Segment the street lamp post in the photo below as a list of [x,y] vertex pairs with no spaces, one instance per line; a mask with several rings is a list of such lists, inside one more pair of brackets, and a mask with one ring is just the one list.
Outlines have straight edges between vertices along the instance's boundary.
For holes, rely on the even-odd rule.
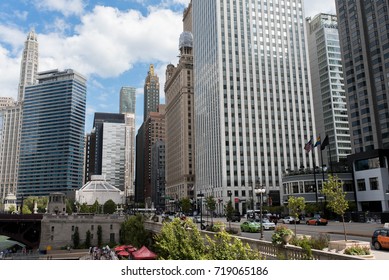
[[202,198],[204,197],[204,193],[203,195],[201,191],[200,192],[197,196],[198,197],[200,197],[200,227],[201,231],[203,229],[202,218]]
[[263,194],[265,193],[266,189],[261,187],[259,187],[255,189],[255,193],[260,196],[260,221],[261,225],[260,230],[260,240],[263,240],[263,219],[262,214],[263,198]]

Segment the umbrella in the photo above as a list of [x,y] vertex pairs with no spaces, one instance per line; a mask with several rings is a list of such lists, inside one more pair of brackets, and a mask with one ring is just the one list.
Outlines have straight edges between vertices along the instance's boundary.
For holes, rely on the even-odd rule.
[[127,257],[131,254],[130,253],[126,251],[121,251],[117,253],[118,256]]
[[116,252],[123,251],[126,249],[126,245],[120,245],[122,246],[118,246],[114,248],[115,253]]

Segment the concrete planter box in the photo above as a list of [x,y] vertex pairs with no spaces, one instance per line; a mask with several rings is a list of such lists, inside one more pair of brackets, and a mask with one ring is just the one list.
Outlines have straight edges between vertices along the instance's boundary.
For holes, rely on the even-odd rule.
[[[370,248],[370,243],[366,241],[350,240],[346,241],[342,240],[338,240],[336,241],[330,241],[328,250],[331,251],[335,250],[336,252],[340,254],[344,254],[345,249],[348,248],[356,246],[362,247],[366,247]],[[374,253],[369,255],[353,255],[359,258],[366,259],[375,259]]]
[[342,240],[337,240],[335,241],[330,241],[329,244],[329,251],[331,251],[335,250],[336,252],[343,251],[347,248],[355,246],[367,247],[370,248],[370,243],[366,241],[350,240],[346,241]]

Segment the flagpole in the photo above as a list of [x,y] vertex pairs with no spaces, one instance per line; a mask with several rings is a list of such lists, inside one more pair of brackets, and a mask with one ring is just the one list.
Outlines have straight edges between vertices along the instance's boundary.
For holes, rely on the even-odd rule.
[[316,204],[318,204],[318,190],[316,176],[316,171],[315,156],[315,151],[316,150],[312,149],[313,161],[313,167],[314,165],[313,172],[314,176],[315,188],[315,192]]
[[321,162],[322,170],[322,174],[323,184],[325,180],[324,170],[323,165],[323,156],[321,147],[321,143],[320,146],[320,150]]
[[329,148],[329,156],[330,170],[332,176],[333,174],[333,170],[332,161],[331,152],[330,143],[328,144]]

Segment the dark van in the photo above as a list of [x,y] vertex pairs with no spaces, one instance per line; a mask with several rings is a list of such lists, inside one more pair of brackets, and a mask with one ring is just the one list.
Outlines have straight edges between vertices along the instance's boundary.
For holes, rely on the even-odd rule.
[[232,216],[230,221],[228,217],[227,218],[227,222],[231,221],[232,222],[240,222],[241,220],[241,216],[239,211],[235,211]]

